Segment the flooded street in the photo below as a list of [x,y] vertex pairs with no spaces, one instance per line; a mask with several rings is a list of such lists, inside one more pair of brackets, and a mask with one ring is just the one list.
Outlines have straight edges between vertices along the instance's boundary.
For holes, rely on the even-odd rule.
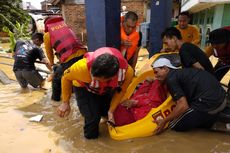
[[[230,153],[230,133],[215,132],[200,130],[196,130],[184,133],[180,133],[172,131],[168,131],[160,135],[143,138],[139,138],[121,141],[117,141],[110,138],[107,128],[107,126],[104,122],[100,126],[100,137],[95,140],[86,140],[83,135],[83,120],[76,105],[74,98],[72,100],[72,110],[70,115],[66,118],[59,118],[56,113],[57,106],[54,106],[52,101],[50,100],[51,90],[38,90],[31,87],[23,92],[17,82],[15,82],[8,85],[0,85],[0,120],[1,124],[0,129],[0,152],[4,153],[81,153],[148,153],[152,152],[159,153]],[[0,69],[4,71],[11,79],[15,79],[10,66],[0,65]],[[41,114],[42,114],[43,118],[41,122],[29,122],[29,118]]]

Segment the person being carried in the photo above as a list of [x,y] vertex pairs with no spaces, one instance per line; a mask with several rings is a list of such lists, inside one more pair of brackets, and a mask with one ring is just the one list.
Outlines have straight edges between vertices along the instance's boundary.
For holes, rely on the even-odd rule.
[[170,122],[169,125],[170,128],[176,131],[186,131],[190,130],[194,128],[210,128],[216,120],[219,112],[221,112],[226,106],[227,100],[225,91],[215,76],[205,71],[198,69],[190,68],[178,69],[172,65],[168,59],[164,58],[159,58],[161,59],[156,60],[152,65],[156,79],[162,82],[165,82],[170,93],[172,97],[176,104],[175,108],[173,109],[172,113],[163,119],[154,121],[159,125],[156,130],[156,134],[163,132],[166,123]]
[[137,32],[138,21],[138,17],[136,13],[131,11],[130,11],[125,14],[125,15],[121,17],[121,49],[122,54],[128,62],[131,67],[135,70],[136,65],[139,51],[140,49],[142,36],[141,32]]
[[39,87],[42,88],[45,82],[45,81],[35,68],[34,64],[36,60],[37,59],[46,64],[46,66],[51,72],[52,70],[51,65],[44,55],[43,51],[40,47],[43,42],[43,34],[41,33],[34,33],[32,36],[32,42],[30,41],[25,41],[19,40],[17,41],[13,52],[14,62],[13,70],[15,75],[18,82],[22,88],[27,88],[28,84],[32,85],[35,88]]
[[[218,62],[217,63],[214,67],[215,73],[215,75],[220,82],[221,80],[229,70],[230,68],[230,26],[225,27],[221,28],[220,28],[210,32],[208,41],[211,45],[206,47],[205,50],[205,51],[209,58],[212,54],[213,55],[218,58]],[[229,86],[230,88],[230,85]]]
[[[59,16],[54,16],[56,17],[49,17],[44,21],[45,27],[44,41],[46,53],[51,65],[54,65],[54,55],[56,55],[60,63],[58,66],[54,66],[54,71],[52,83],[52,94],[51,99],[55,101],[60,101],[61,97],[61,78],[64,71],[74,63],[80,59],[82,59],[84,54],[87,51],[80,41],[75,35],[73,31],[66,25],[63,18]],[[55,50],[55,54],[54,52],[53,50]]]
[[58,113],[61,118],[69,114],[70,110],[70,99],[72,91],[72,81],[74,86],[74,91],[79,109],[84,118],[85,122],[84,129],[84,136],[88,139],[96,139],[99,135],[99,123],[102,116],[108,116],[108,120],[114,124],[114,118],[113,113],[120,101],[133,77],[134,73],[132,68],[128,64],[120,52],[120,51],[114,48],[106,47],[102,47],[93,52],[86,53],[83,59],[78,61],[65,71],[62,80],[62,91],[63,95],[62,99],[63,103],[58,107]]
[[114,113],[115,124],[116,126],[120,126],[132,123],[143,118],[150,112],[152,108],[155,108],[162,104],[166,99],[167,97],[167,90],[164,85],[163,85],[157,80],[145,80],[138,88],[131,97],[131,98],[122,102],[118,106]]
[[212,74],[214,74],[214,70],[212,65],[209,59],[206,55],[200,48],[193,44],[187,42],[183,42],[180,31],[174,27],[168,27],[170,28],[166,28],[164,32],[162,32],[161,36],[163,40],[163,43],[167,45],[172,51],[179,50],[179,54],[181,59],[181,63],[183,67],[188,68],[188,67],[192,67],[208,71],[209,72]]

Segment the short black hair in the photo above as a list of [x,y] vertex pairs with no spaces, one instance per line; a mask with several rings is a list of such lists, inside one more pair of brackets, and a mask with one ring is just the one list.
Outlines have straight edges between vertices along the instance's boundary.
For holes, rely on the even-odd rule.
[[32,36],[32,40],[39,39],[39,41],[40,41],[44,42],[43,38],[43,34],[41,33],[34,33]]
[[185,12],[181,12],[178,16],[179,18],[180,15],[187,16],[189,19],[190,17],[190,15],[188,11],[183,11]]
[[112,55],[108,53],[104,53],[106,54],[99,55],[95,60],[92,65],[91,70],[91,74],[95,77],[111,78],[112,77],[116,75],[119,69],[119,63],[118,58],[113,55]]
[[169,27],[165,29],[161,34],[161,38],[164,39],[162,38],[167,37],[172,38],[173,36],[177,37],[177,39],[181,40],[182,38],[180,31],[175,27]]
[[130,19],[133,21],[137,21],[138,20],[138,16],[135,12],[131,11],[129,11],[125,14],[124,19],[126,22],[129,18]]

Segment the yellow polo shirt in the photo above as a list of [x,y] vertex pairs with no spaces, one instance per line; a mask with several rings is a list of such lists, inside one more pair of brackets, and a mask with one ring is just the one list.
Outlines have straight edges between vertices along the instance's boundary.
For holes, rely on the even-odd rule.
[[199,31],[197,27],[192,25],[187,25],[189,26],[185,29],[180,29],[178,24],[176,27],[181,33],[182,39],[184,42],[188,42],[196,45],[199,46],[200,40],[200,35]]
[[[74,85],[74,86],[81,87],[81,85],[75,80],[79,80],[86,83],[90,83],[92,81],[90,73],[87,67],[87,62],[86,58],[84,58],[78,61],[65,71],[62,78],[62,98],[63,102],[69,102],[71,96],[72,90],[72,80]],[[130,65],[129,65],[127,70],[126,73],[124,82],[122,86],[121,87],[122,91],[118,93],[118,92],[115,93],[112,99],[110,107],[110,110],[112,113],[120,102],[128,87],[131,81],[134,76],[134,72]]]

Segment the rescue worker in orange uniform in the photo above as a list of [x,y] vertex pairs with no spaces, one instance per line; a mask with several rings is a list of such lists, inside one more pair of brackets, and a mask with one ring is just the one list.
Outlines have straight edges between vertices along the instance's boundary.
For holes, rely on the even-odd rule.
[[[66,69],[72,65],[74,63],[80,59],[82,59],[85,52],[87,51],[80,41],[75,35],[73,31],[66,25],[63,18],[59,16],[54,16],[56,17],[48,17],[45,21],[45,29],[44,40],[45,50],[48,58],[52,66],[53,65],[54,65],[54,54],[58,57],[60,64],[60,65],[54,67],[54,71],[52,83],[52,95],[51,99],[55,101],[60,101],[61,97],[61,78],[64,71]],[[55,53],[54,52],[55,49]]]
[[108,120],[114,123],[113,113],[125,93],[128,86],[132,79],[134,74],[133,69],[129,66],[127,62],[121,54],[120,51],[114,48],[106,47],[97,49],[95,52],[86,53],[83,59],[80,60],[74,64],[64,72],[62,79],[62,91],[63,95],[62,99],[63,103],[59,106],[58,111],[59,116],[63,117],[69,114],[70,110],[70,106],[69,101],[71,96],[72,90],[72,81],[74,86],[74,91],[79,109],[84,118],[85,122],[84,127],[84,136],[88,139],[96,139],[99,135],[99,123],[102,116],[108,116]]
[[137,61],[139,50],[141,45],[141,41],[142,37],[141,32],[137,32],[138,21],[138,17],[136,13],[131,11],[130,11],[125,14],[126,15],[121,17],[121,49],[122,54],[128,62],[132,67],[135,71],[135,68]]

